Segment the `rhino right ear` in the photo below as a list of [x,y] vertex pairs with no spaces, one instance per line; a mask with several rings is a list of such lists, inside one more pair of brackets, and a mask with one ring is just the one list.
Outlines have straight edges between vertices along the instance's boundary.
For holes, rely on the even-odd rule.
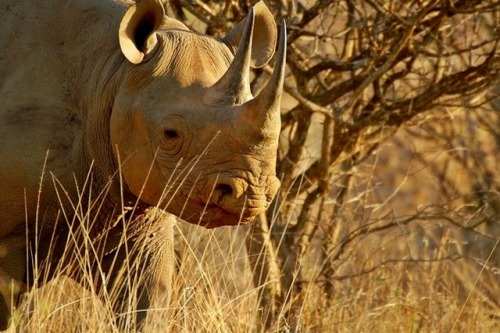
[[136,0],[138,1],[127,10],[120,24],[119,31],[119,41],[122,52],[129,61],[134,64],[138,64],[142,62],[144,58],[154,50],[157,44],[156,30],[162,25],[165,14],[164,8],[161,2],[157,0]]

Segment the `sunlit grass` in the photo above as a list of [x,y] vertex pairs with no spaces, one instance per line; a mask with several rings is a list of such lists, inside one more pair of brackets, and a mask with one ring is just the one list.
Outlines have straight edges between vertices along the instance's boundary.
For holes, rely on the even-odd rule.
[[[488,298],[474,292],[465,305],[467,291],[477,277],[477,269],[471,270],[467,262],[436,261],[418,264],[403,262],[379,267],[371,273],[331,282],[336,295],[331,299],[324,293],[320,282],[302,283],[300,292],[293,291],[280,312],[286,316],[278,317],[268,328],[270,332],[449,332],[495,332],[500,329],[498,308]],[[167,317],[155,322],[149,332],[257,332],[263,329],[258,297],[259,288],[254,285],[252,278],[253,274],[246,255],[244,239],[249,228],[243,227],[208,230],[178,222],[176,229],[177,252],[179,259],[172,289],[172,295]],[[113,300],[108,297],[97,298],[88,285],[84,288],[61,276],[24,296],[23,304],[14,316],[14,322],[21,332],[118,332],[111,309]],[[378,264],[377,260],[370,262],[371,253],[360,247],[358,257],[349,262],[351,271],[363,270],[356,265],[368,266]],[[125,332],[136,332],[132,318]],[[454,278],[457,268],[465,281]],[[94,277],[88,275],[87,279],[90,283]],[[499,283],[494,279],[489,283]]]

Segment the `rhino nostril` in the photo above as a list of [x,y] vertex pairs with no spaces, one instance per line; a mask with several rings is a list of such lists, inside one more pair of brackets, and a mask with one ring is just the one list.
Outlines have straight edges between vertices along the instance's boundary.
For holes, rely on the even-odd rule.
[[221,197],[224,196],[231,196],[233,193],[233,189],[230,185],[222,183],[217,185],[216,186],[215,190]]

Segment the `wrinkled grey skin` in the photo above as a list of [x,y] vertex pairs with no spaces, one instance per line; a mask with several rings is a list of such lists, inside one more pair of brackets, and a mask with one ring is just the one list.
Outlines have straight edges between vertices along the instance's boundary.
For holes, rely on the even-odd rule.
[[[25,276],[32,283],[32,274],[26,274],[26,254],[37,253],[38,263],[44,263],[49,279],[57,263],[63,267],[76,258],[62,255],[79,249],[64,249],[69,231],[83,234],[74,210],[81,211],[91,222],[87,232],[97,252],[92,265],[101,265],[107,278],[106,287],[127,298],[128,293],[120,274],[126,256],[140,257],[145,277],[138,292],[138,309],[165,306],[173,259],[172,229],[173,215],[189,222],[210,228],[248,222],[267,209],[279,186],[275,173],[276,152],[280,128],[279,106],[284,69],[285,39],[283,29],[275,70],[268,84],[258,96],[252,96],[249,86],[249,68],[264,66],[274,54],[277,32],[273,17],[263,3],[258,3],[246,18],[221,39],[190,32],[183,24],[164,15],[163,4],[158,0],[143,0],[135,4],[101,0],[46,1],[38,2],[3,0],[0,4],[0,50],[0,141],[0,279],[0,291],[8,300],[11,293],[6,286],[11,284],[21,286]],[[0,302],[0,328],[5,328],[10,310],[10,302]],[[78,270],[67,268],[66,273],[78,281]],[[123,215],[121,207],[135,207]],[[143,320],[146,312],[141,312],[137,320]],[[115,311],[125,311],[118,303]]]

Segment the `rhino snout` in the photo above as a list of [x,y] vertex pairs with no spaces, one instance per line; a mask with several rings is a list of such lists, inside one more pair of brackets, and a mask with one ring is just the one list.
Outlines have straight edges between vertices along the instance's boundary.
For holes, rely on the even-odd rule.
[[277,178],[273,176],[266,179],[265,183],[256,185],[251,185],[243,179],[229,176],[224,177],[218,176],[212,184],[212,192],[210,196],[210,203],[214,204],[231,214],[241,216],[242,221],[247,221],[266,210],[276,193],[279,186],[279,182]]

